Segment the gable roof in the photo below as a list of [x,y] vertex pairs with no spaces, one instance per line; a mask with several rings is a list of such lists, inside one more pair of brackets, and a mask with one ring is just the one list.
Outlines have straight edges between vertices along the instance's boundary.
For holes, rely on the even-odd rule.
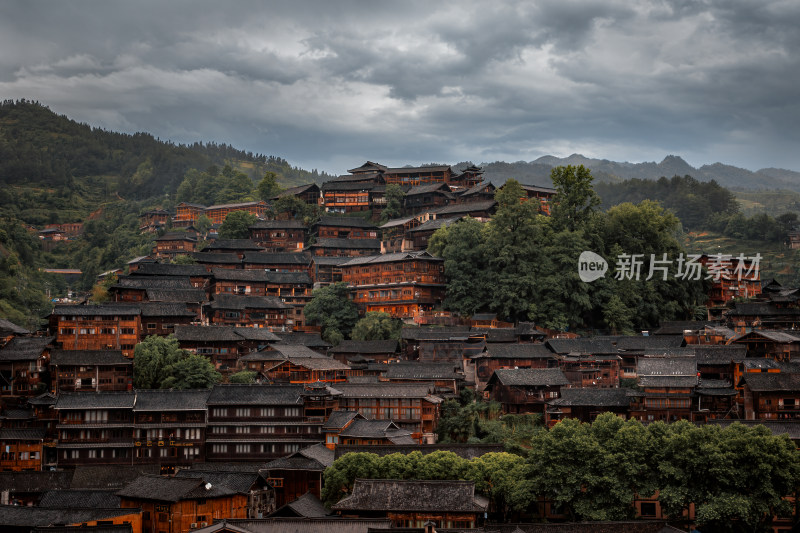
[[285,303],[276,297],[270,296],[252,296],[225,294],[218,294],[213,301],[204,304],[204,308],[217,309],[235,309],[239,310],[252,309],[291,309],[294,307]]
[[25,335],[30,334],[30,331],[13,323],[6,319],[0,317],[0,334],[6,334]]
[[460,363],[407,361],[407,362],[390,363],[386,368],[385,377],[390,380],[464,380],[464,375],[456,371],[456,366],[460,366]]
[[320,333],[294,332],[281,332],[276,334],[280,340],[276,345],[303,345],[312,348],[329,348],[331,344],[323,340]]
[[617,354],[617,350],[613,345],[609,339],[587,338],[561,339],[549,339],[545,342],[555,353],[562,354],[574,353],[593,354]]
[[[240,494],[249,494],[252,488],[262,479],[258,472],[250,471],[205,471],[189,469],[180,469],[174,477],[181,478],[199,479],[217,487],[221,486]],[[262,480],[262,485],[266,485],[266,480]]]
[[356,479],[350,496],[344,498],[330,508],[334,510],[381,511],[459,512],[484,512],[487,508],[489,500],[475,495],[473,481],[438,480],[396,480]]
[[166,302],[193,303],[202,302],[207,299],[206,292],[201,289],[152,289],[148,288],[146,291],[147,300],[151,302]]
[[127,316],[140,315],[140,308],[136,306],[113,304],[106,304],[102,305],[58,305],[53,308],[52,315],[61,316]]
[[286,516],[309,517],[324,517],[330,514],[321,501],[309,491],[299,498],[286,504],[272,513],[270,516]]
[[211,486],[207,488],[206,482],[203,478],[183,477],[167,477],[147,475],[141,475],[116,493],[120,498],[126,499],[170,502],[221,497],[234,495],[238,492],[223,485]]
[[135,508],[119,509],[81,509],[47,508],[23,506],[0,505],[0,526],[12,526],[28,528],[47,526],[54,524],[68,524],[90,522],[101,520],[109,520],[120,516],[140,514],[140,510]]
[[336,410],[331,412],[328,418],[322,426],[323,429],[341,429],[354,419],[363,417],[358,411],[344,410]]
[[312,228],[322,226],[359,228],[374,229],[378,229],[375,224],[359,216],[337,216],[325,215],[312,225]]
[[0,361],[36,361],[56,338],[52,337],[13,337],[0,351]]
[[206,411],[206,402],[211,392],[209,389],[165,390],[157,390],[137,389],[134,411],[186,411],[191,410]]
[[264,248],[258,245],[250,239],[217,239],[207,244],[208,245],[202,250],[205,252],[228,251],[232,250],[237,251],[255,251],[264,250]]
[[112,288],[123,289],[139,289],[143,290],[150,289],[191,289],[195,288],[192,284],[188,276],[128,276],[119,278],[116,284],[112,285]]
[[174,331],[174,336],[180,341],[209,342],[235,342],[243,340],[242,337],[236,334],[233,326],[222,326],[218,325],[212,326],[188,325],[176,325]]
[[380,250],[381,247],[379,239],[361,239],[339,238],[319,238],[308,248],[324,248],[347,249],[365,249]]
[[399,344],[397,340],[343,340],[340,344],[329,349],[329,353],[342,353],[365,354],[392,354],[397,352]]
[[399,383],[381,382],[377,384],[371,383],[336,383],[335,388],[342,392],[344,398],[424,398],[429,396],[432,385],[424,383]]
[[207,401],[207,405],[301,405],[302,385],[270,385],[226,384],[224,385],[215,385]]
[[536,369],[528,368],[521,369],[499,369],[495,370],[493,375],[490,379],[487,387],[495,383],[499,383],[508,386],[546,386],[569,385],[569,381],[561,370],[557,368]]
[[303,253],[277,252],[252,252],[245,253],[242,262],[245,264],[296,265],[301,265],[306,266],[310,264],[311,260],[310,255]]
[[183,277],[187,276],[194,277],[202,277],[211,276],[203,265],[192,264],[186,265],[166,263],[143,263],[134,271],[130,273],[130,277],[149,276],[174,276]]
[[[266,229],[301,229],[305,230],[308,228],[299,220],[293,219],[281,220],[260,220],[256,222],[248,227],[249,230]],[[287,196],[284,191],[280,196]]]
[[556,355],[550,350],[546,344],[502,344],[496,343],[487,345],[485,353],[480,354],[480,357],[486,357],[494,359],[555,359]]
[[201,251],[203,252],[190,252],[189,256],[199,263],[202,264],[230,264],[239,265],[243,262],[236,253],[210,252]]
[[776,392],[780,391],[791,392],[800,392],[800,374],[789,374],[781,372],[779,373],[744,373],[741,380],[753,391],[766,392]]
[[71,475],[70,489],[93,489],[118,490],[131,481],[144,474],[159,474],[161,465],[155,464],[146,465],[77,465]]
[[125,366],[133,364],[133,360],[126,357],[118,350],[52,350],[50,358],[50,362],[51,366],[117,366],[115,365]]
[[45,492],[49,490],[66,489],[70,487],[70,482],[73,475],[72,472],[62,471],[22,471],[20,472],[0,472],[0,487],[13,493],[30,493]]
[[357,418],[347,427],[340,432],[340,437],[367,438],[376,438],[374,439],[406,436],[410,436],[412,432],[398,427],[392,420],[380,419],[373,419],[369,420],[361,418]]
[[120,499],[110,490],[80,489],[56,489],[45,492],[38,503],[39,507],[48,508],[70,508],[74,509],[79,508],[120,508]]
[[132,391],[101,391],[99,392],[64,392],[60,394],[55,405],[55,410],[64,409],[133,409],[136,394]]
[[625,388],[612,388],[608,389],[592,388],[565,388],[561,390],[561,397],[550,402],[550,405],[557,406],[611,407],[626,407],[630,405],[630,399]]

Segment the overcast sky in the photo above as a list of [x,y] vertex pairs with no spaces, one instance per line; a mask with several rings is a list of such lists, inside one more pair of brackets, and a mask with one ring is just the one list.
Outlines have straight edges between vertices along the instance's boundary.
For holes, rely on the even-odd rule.
[[679,155],[695,166],[720,161],[754,170],[771,166],[800,170],[800,1],[760,2],[731,0],[640,2],[625,0],[493,2],[255,1],[71,1],[3,0],[0,4],[0,97],[34,99],[75,120],[117,131],[144,131],[173,142],[213,141],[286,159],[293,165],[340,174],[369,160],[389,165],[533,160],[543,155],[567,156],[574,153],[620,161],[659,161],[668,154]]

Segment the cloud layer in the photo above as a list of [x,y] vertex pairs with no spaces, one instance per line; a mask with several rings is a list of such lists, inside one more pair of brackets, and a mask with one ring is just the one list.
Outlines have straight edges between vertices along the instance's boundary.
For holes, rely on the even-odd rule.
[[463,161],[530,160],[546,154],[565,156],[575,152],[594,157],[635,161],[658,160],[673,152],[695,165],[720,161],[752,169],[774,166],[800,170],[797,88],[800,84],[800,4],[792,1],[760,3],[732,0],[637,2],[624,1],[454,2],[180,2],[51,2],[27,0],[0,4],[0,97],[35,99],[74,119],[115,131],[145,131],[176,142],[214,141],[285,158],[299,166],[340,173],[368,159],[392,165]]

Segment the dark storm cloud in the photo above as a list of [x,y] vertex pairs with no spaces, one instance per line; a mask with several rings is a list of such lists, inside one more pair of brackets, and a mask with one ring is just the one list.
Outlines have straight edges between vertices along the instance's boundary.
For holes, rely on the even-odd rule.
[[340,173],[367,158],[389,164],[533,159],[548,153],[564,156],[573,152],[619,160],[656,160],[675,152],[696,165],[720,161],[752,168],[779,166],[798,169],[796,125],[800,111],[797,101],[800,8],[795,2],[693,1],[628,2],[620,0],[600,3],[591,1],[397,3],[379,2],[76,2],[6,2],[0,6],[0,97],[38,99],[58,112],[98,126],[126,131],[142,130],[175,142],[212,141],[230,143],[243,149],[282,156],[299,165]]

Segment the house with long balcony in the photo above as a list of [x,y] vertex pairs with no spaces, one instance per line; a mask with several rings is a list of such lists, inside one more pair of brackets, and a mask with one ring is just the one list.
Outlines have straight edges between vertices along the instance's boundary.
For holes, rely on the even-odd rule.
[[396,253],[361,257],[357,257],[341,265],[343,281],[350,285],[354,301],[362,313],[373,311],[385,312],[400,318],[412,318],[420,316],[433,309],[440,306],[445,295],[444,260],[433,256],[425,251],[420,252]]

